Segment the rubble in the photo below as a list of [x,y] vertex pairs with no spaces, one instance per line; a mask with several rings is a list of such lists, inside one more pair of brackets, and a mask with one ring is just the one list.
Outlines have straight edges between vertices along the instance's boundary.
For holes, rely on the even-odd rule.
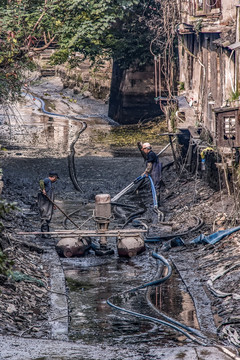
[[3,249],[3,252],[13,264],[9,269],[8,276],[1,282],[0,289],[0,317],[1,321],[0,334],[8,334],[41,338],[48,338],[51,330],[48,323],[48,315],[50,310],[49,293],[49,272],[48,268],[42,259],[43,250],[33,244],[33,247],[27,247],[12,236],[8,238],[10,243],[9,247]]

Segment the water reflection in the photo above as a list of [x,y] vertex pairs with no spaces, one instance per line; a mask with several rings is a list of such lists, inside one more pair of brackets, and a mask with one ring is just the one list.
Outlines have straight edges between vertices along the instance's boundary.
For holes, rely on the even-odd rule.
[[[65,273],[70,292],[71,310],[70,339],[82,339],[89,344],[95,344],[104,342],[110,344],[118,344],[122,342],[136,345],[145,341],[150,342],[152,346],[162,344],[168,344],[177,345],[179,340],[176,334],[173,330],[115,310],[107,305],[106,301],[111,295],[120,293],[124,291],[149,281],[151,277],[156,270],[156,266],[148,252],[130,260],[123,260],[114,255],[104,263],[97,265],[98,259],[92,253],[83,259],[83,268],[81,265],[81,260],[78,258],[78,268],[76,268],[76,262],[72,268],[70,267],[71,259],[64,259],[63,262],[65,269]],[[144,290],[141,290],[136,293],[132,293],[124,296],[120,295],[114,299],[114,303],[124,308],[144,314],[148,315],[157,316],[155,312],[151,314],[152,309],[148,306]],[[89,267],[85,266],[88,261]]]
[[[27,107],[23,104],[19,104],[18,108],[6,115],[1,112],[0,116],[6,119],[6,123],[1,126],[2,129],[1,134],[1,141],[4,142],[4,138],[7,140],[11,139],[11,144],[16,145],[20,144],[29,148],[34,147],[39,149],[44,148],[57,150],[62,153],[69,151],[69,147],[75,136],[82,126],[80,121],[76,120],[67,119],[63,117],[55,117],[36,112],[36,109]],[[8,124],[11,124],[10,128]]]
[[173,273],[171,277],[164,283],[158,286],[154,290],[151,294],[151,298],[152,302],[157,309],[167,315],[185,324],[185,325],[199,329],[199,326],[197,318],[193,301],[185,286],[177,272],[175,268],[173,268]]

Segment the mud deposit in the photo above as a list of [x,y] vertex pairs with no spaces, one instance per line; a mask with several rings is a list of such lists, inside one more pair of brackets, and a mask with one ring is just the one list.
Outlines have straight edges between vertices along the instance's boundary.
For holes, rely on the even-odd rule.
[[[68,360],[85,359],[134,359],[138,360],[153,359],[177,359],[182,354],[189,354],[191,359],[197,359],[200,354],[205,354],[205,360],[211,354],[214,359],[227,359],[224,354],[213,348],[191,348],[194,344],[189,339],[170,328],[128,315],[110,308],[105,302],[109,297],[150,281],[160,276],[158,263],[151,256],[152,250],[161,251],[162,243],[149,244],[149,249],[142,254],[131,259],[121,259],[117,256],[115,238],[109,238],[109,244],[116,252],[111,256],[96,257],[93,251],[82,258],[61,259],[62,264],[67,281],[69,313],[69,342],[59,343],[53,341],[39,349],[31,337],[43,337],[42,332],[25,331],[29,324],[19,330],[23,341],[19,343],[17,338],[10,340],[16,347],[8,346],[4,351],[6,358],[15,359],[31,359],[45,360],[50,359]],[[15,219],[15,226],[10,225],[8,230],[20,241],[29,241],[45,248],[54,245],[58,239],[43,240],[37,236],[24,237],[15,234],[20,230],[29,231],[39,231],[39,219],[36,208],[37,181],[46,174],[48,167],[59,172],[61,178],[56,185],[56,202],[68,213],[78,210],[72,219],[80,225],[87,221],[83,227],[93,229],[95,225],[91,218],[94,205],[94,195],[107,192],[114,195],[140,173],[143,167],[142,159],[138,157],[116,158],[84,157],[75,159],[83,193],[75,191],[69,179],[65,158],[32,159],[9,157],[2,160],[5,185],[3,196],[11,200],[17,200],[22,214]],[[160,289],[153,288],[152,302],[156,304],[156,290],[163,298],[160,310],[189,326],[199,328],[194,307],[184,284],[176,272],[173,280]],[[121,201],[146,210],[141,217],[153,233],[165,226],[158,223],[157,215],[152,211],[152,201],[150,187],[137,190],[137,194],[127,194]],[[146,290],[138,290],[130,299],[120,296],[116,303],[129,310],[155,317],[159,315],[146,303]],[[120,206],[115,214],[111,228],[121,227],[132,211],[123,210]],[[64,229],[63,224],[64,217],[56,209],[50,230]],[[176,257],[179,250],[173,249],[169,251]],[[69,221],[65,224],[69,228],[73,227]],[[206,310],[202,309],[202,316],[206,316]],[[169,252],[162,252],[168,258]],[[50,331],[44,337],[51,337]],[[24,347],[24,338],[28,337]],[[127,176],[122,177],[123,170]],[[190,226],[192,219],[188,216]],[[214,331],[210,336],[214,339]],[[64,347],[64,353],[60,349]]]
[[[17,135],[17,127],[13,127],[13,136],[9,140],[5,130],[2,142],[7,149],[1,151],[1,166],[3,170],[4,187],[2,197],[8,201],[16,201],[19,211],[4,218],[5,230],[3,234],[4,249],[15,259],[14,270],[24,272],[44,282],[42,296],[35,285],[23,281],[17,285],[10,281],[7,287],[1,283],[1,335],[0,339],[1,359],[25,360],[56,360],[129,359],[137,360],[168,359],[227,359],[232,358],[215,346],[220,345],[230,348],[232,355],[237,353],[239,346],[239,285],[237,255],[240,249],[238,233],[227,238],[216,246],[192,245],[191,240],[203,232],[209,234],[223,226],[231,227],[231,218],[222,214],[231,214],[232,201],[224,192],[216,193],[205,185],[200,177],[183,171],[179,177],[173,167],[165,168],[163,175],[164,185],[161,192],[161,219],[153,209],[151,190],[148,182],[121,197],[120,202],[131,207],[114,206],[110,229],[131,228],[148,228],[148,236],[157,240],[148,243],[146,252],[130,259],[118,258],[115,238],[109,238],[109,245],[114,251],[114,255],[97,257],[92,249],[82,258],[58,258],[54,248],[59,238],[42,239],[39,235],[19,235],[19,231],[36,232],[41,228],[36,204],[39,179],[47,176],[49,171],[59,172],[60,180],[55,184],[56,203],[73,219],[83,229],[95,229],[96,224],[93,218],[94,201],[97,194],[106,193],[114,196],[144,171],[144,163],[138,149],[104,147],[99,143],[91,143],[91,128],[103,126],[106,130],[110,125],[105,118],[105,105],[98,103],[83,103],[76,97],[76,102],[64,103],[59,95],[53,96],[54,92],[59,91],[61,86],[57,83],[43,85],[63,113],[67,111],[75,116],[79,114],[86,119],[90,115],[95,115],[88,122],[88,132],[79,140],[75,157],[76,175],[82,191],[76,191],[69,177],[68,162],[69,146],[78,127],[77,120],[71,123],[59,119],[46,117],[39,127],[33,120],[35,115],[38,119],[43,116],[35,103],[29,104],[30,122],[28,127],[28,136]],[[112,308],[105,302],[114,295],[113,303],[125,309],[160,319],[162,315],[171,317],[184,324],[199,330],[205,337],[206,347],[194,342],[174,329]],[[131,293],[126,291],[165,276],[166,268],[152,257],[152,251],[163,255],[173,267],[174,275],[160,286],[141,289]],[[74,228],[72,223],[66,220],[61,212],[56,209],[51,224],[52,231]],[[217,290],[225,291],[227,286],[229,293],[223,298],[215,296],[207,285],[210,278],[215,280],[218,269],[222,272],[215,285]],[[169,239],[175,234],[183,240],[182,246],[173,247]],[[24,293],[28,291],[28,299],[23,303],[16,289]],[[161,159],[165,165],[173,160],[170,152]],[[221,268],[226,258],[228,267],[233,271]],[[63,128],[65,133],[63,144],[59,144]],[[32,141],[38,133],[40,141]],[[45,131],[47,126],[53,127],[51,131]],[[93,238],[93,242],[98,244],[98,238]],[[66,294],[64,280],[63,275],[66,279]],[[36,294],[41,299],[37,303]],[[92,114],[88,106],[92,106]]]

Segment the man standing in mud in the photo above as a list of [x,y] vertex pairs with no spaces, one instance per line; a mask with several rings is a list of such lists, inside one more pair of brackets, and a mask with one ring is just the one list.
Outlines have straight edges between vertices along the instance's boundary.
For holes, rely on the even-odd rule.
[[[49,232],[49,225],[52,218],[53,210],[55,209],[54,202],[54,189],[53,185],[59,178],[58,174],[55,172],[49,172],[49,173],[48,177],[43,180],[40,180],[39,185],[40,183],[40,191],[38,195],[38,206],[40,214],[41,220],[41,232]],[[44,234],[43,233],[42,237],[45,238],[49,237],[48,235]]]
[[151,175],[156,190],[158,205],[159,207],[160,199],[160,187],[161,181],[162,163],[160,163],[158,157],[155,152],[152,151],[152,148],[150,144],[150,143],[142,143],[141,150],[146,161],[146,168],[143,174],[141,175],[147,175],[145,176]]

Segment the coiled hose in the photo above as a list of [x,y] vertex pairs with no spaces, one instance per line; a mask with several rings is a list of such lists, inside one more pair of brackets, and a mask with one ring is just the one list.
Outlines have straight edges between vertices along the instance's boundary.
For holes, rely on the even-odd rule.
[[[207,346],[207,338],[198,331],[197,330],[180,323],[162,314],[161,314],[167,321],[156,318],[143,314],[129,310],[113,304],[114,297],[128,293],[129,293],[152,286],[156,286],[166,281],[172,274],[172,268],[168,261],[162,256],[156,252],[152,252],[152,257],[163,263],[168,269],[167,275],[160,279],[144,284],[123,292],[117,295],[113,295],[107,299],[107,304],[115,309],[129,314],[149,321],[168,326],[183,334],[185,336],[191,340],[203,346]],[[197,337],[201,338],[203,340],[199,340]]]

